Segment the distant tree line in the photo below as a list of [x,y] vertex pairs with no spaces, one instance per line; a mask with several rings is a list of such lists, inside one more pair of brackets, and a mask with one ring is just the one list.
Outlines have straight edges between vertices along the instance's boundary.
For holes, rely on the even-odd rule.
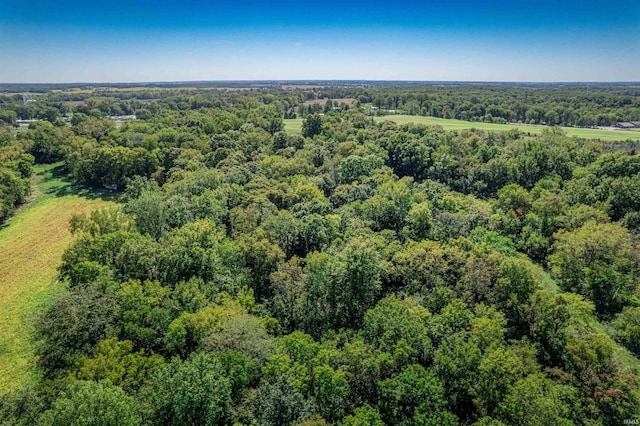
[[105,88],[93,90],[59,91],[35,96],[36,103],[23,104],[21,95],[0,95],[0,121],[11,123],[17,119],[41,118],[51,121],[61,115],[69,115],[77,112],[98,117],[133,114],[140,111],[146,116],[148,109],[155,110],[159,107],[189,109],[229,107],[249,98],[265,103],[280,102],[286,118],[293,118],[296,111],[302,114],[327,112],[326,104],[303,104],[309,100],[326,100],[348,98],[356,99],[359,105],[371,105],[378,108],[377,115],[389,110],[410,114],[480,122],[540,124],[576,127],[609,126],[621,121],[640,121],[640,92],[639,88],[613,85],[594,86],[570,85],[565,86],[551,85],[518,86],[505,84],[501,85],[387,86],[362,87],[358,86],[328,87],[291,91],[278,88],[222,91],[172,87],[163,88],[151,87],[135,90],[119,90],[115,88]]
[[334,88],[322,90],[315,95],[319,98],[353,98],[364,104],[370,104],[383,110],[401,111],[408,114],[438,117],[442,118],[499,123],[515,123],[555,125],[573,127],[609,126],[621,121],[640,120],[640,89],[632,87],[583,87],[579,86],[559,87],[516,87],[508,85],[489,86],[463,85],[461,86],[436,86],[353,89],[347,88]]

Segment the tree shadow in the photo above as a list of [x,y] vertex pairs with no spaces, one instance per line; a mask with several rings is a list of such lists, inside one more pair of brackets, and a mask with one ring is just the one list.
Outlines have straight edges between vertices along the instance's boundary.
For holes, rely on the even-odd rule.
[[46,193],[52,194],[56,197],[73,196],[73,195],[82,197],[93,200],[98,199],[106,201],[118,201],[123,197],[123,192],[119,191],[115,191],[95,186],[85,185],[77,183],[70,177],[66,168],[63,164],[47,171],[51,177],[61,183],[59,184],[50,186],[46,191]]
[[[124,192],[112,190],[100,187],[80,184],[74,181],[70,176],[65,166],[62,164],[38,172],[37,175],[42,176],[43,181],[38,184],[40,192],[44,195],[51,195],[55,197],[76,196],[85,198],[91,200],[95,200],[99,199],[105,201],[118,202],[122,202],[124,198]],[[16,211],[12,214],[0,220],[0,230],[9,226],[13,217],[23,209],[33,202],[38,198],[30,200],[26,203],[16,207]]]

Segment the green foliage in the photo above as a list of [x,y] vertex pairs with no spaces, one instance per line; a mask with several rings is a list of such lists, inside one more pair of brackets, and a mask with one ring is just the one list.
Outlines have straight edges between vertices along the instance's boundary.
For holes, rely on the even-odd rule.
[[347,342],[342,349],[337,355],[337,361],[341,369],[345,372],[349,388],[350,407],[365,404],[377,402],[379,392],[378,382],[387,378],[397,370],[397,366],[391,353],[381,351],[366,343],[360,337],[350,342]]
[[70,373],[73,378],[79,380],[97,381],[107,379],[113,384],[129,392],[137,390],[147,383],[153,373],[164,365],[164,359],[158,355],[145,356],[144,349],[133,353],[133,344],[129,341],[118,341],[116,337],[99,342],[92,357],[83,356],[77,362],[75,367]]
[[440,381],[434,373],[416,364],[411,364],[398,375],[380,383],[381,393],[380,409],[383,414],[383,418],[390,424],[446,424],[450,425],[457,424],[456,418],[445,411],[446,402],[444,398],[444,392]]
[[[163,339],[165,350],[173,354],[178,354],[184,357],[203,345],[205,339],[213,332],[217,333],[223,331],[223,325],[232,318],[241,315],[246,314],[246,310],[237,301],[224,297],[220,304],[209,306],[194,313],[186,311],[183,312],[169,324]],[[256,350],[260,349],[260,342],[256,342],[257,345]],[[216,344],[215,339],[209,344]],[[256,330],[257,334],[260,335],[260,330]],[[236,349],[233,345],[230,349]],[[228,342],[230,345],[234,342]],[[268,348],[263,351],[267,352]]]
[[67,164],[74,178],[81,182],[94,185],[114,186],[121,190],[126,187],[128,180],[136,176],[143,176],[148,177],[155,172],[158,166],[158,160],[154,154],[143,148],[130,148],[118,146],[119,147],[108,147],[86,148],[86,152],[81,153],[75,152],[67,157]]
[[224,372],[222,364],[216,357],[201,353],[197,353],[185,361],[175,358],[164,368],[158,372],[151,384],[152,401],[154,409],[154,424],[180,424],[211,425],[223,423],[229,416],[229,405],[231,401],[231,385]]
[[52,122],[41,121],[30,123],[27,131],[19,134],[18,138],[24,141],[26,146],[29,146],[29,153],[34,156],[36,163],[52,163],[60,160],[65,139],[69,136],[70,130],[65,127],[58,127],[53,125]]
[[302,129],[302,134],[304,137],[308,137],[312,138],[317,135],[319,135],[322,131],[323,121],[321,115],[313,114],[308,116],[303,120]]
[[410,210],[408,214],[409,231],[408,233],[411,237],[419,240],[428,237],[432,224],[432,214],[431,203],[426,201],[415,205]]
[[143,282],[131,280],[122,284],[117,293],[120,309],[118,315],[118,321],[121,326],[120,335],[134,342],[138,348],[158,349],[162,336],[172,320],[173,314],[169,297],[170,290],[156,281],[147,281]]
[[576,323],[587,322],[594,313],[594,304],[584,301],[583,297],[573,294],[554,294],[543,290],[539,290],[531,296],[530,312],[531,318],[529,326],[531,336],[541,347],[541,357],[545,364],[556,366],[564,366],[568,361],[565,347],[572,334],[572,329]]
[[[74,217],[70,226],[77,238],[61,259],[60,284],[69,288],[38,320],[40,379],[30,388],[0,399],[0,413],[11,423],[34,423],[44,410],[47,421],[107,413],[119,406],[124,414],[135,397],[131,420],[148,424],[478,424],[615,424],[638,415],[637,359],[619,346],[606,332],[637,355],[638,266],[634,236],[640,226],[638,194],[640,167],[635,145],[576,140],[560,129],[486,132],[503,122],[552,123],[586,126],[636,118],[639,110],[634,88],[464,87],[327,87],[310,90],[207,90],[150,86],[134,90],[62,91],[43,95],[35,105],[0,96],[0,121],[37,117],[55,121],[59,113],[74,112],[70,127],[40,122],[14,136],[13,131],[0,131],[0,212],[4,218],[28,197],[33,161],[62,159],[75,182],[126,189],[125,206]],[[451,131],[423,124],[407,124],[413,118],[401,114],[381,123],[365,115],[369,105],[429,116],[483,121]],[[283,131],[283,118],[301,113],[299,132]],[[138,113],[138,120],[115,125],[107,115]],[[79,404],[74,386],[106,397],[87,396],[87,405]],[[355,97],[354,104],[333,108],[344,97]]]
[[30,183],[29,179],[21,178],[19,174],[10,169],[0,166],[0,219],[4,219],[12,215],[16,206],[17,205],[25,202],[30,192]]
[[329,421],[334,421],[341,418],[344,414],[345,406],[347,405],[348,389],[348,384],[344,372],[339,370],[337,372],[327,365],[321,365],[313,368],[312,384],[313,382],[313,396],[318,407],[320,414]]
[[233,351],[243,355],[248,361],[258,365],[262,365],[268,357],[272,355],[274,351],[274,343],[272,338],[268,335],[264,325],[257,317],[245,314],[230,317],[221,327],[219,331],[213,333],[204,339],[204,345],[208,350],[218,352]]
[[147,234],[156,239],[160,238],[168,228],[169,213],[167,205],[165,204],[159,191],[146,191],[142,192],[136,197],[130,200],[125,207],[125,211],[135,218],[136,225],[142,234]]
[[285,257],[283,251],[278,245],[270,243],[261,232],[253,235],[246,235],[239,239],[238,246],[242,254],[244,266],[248,268],[250,272],[250,278],[259,300],[272,294],[269,281],[270,274],[275,271],[278,263]]
[[86,354],[101,340],[111,337],[110,327],[118,309],[117,302],[113,295],[101,291],[92,287],[65,292],[42,317],[39,322],[38,327],[39,336],[42,340],[39,347],[39,363],[47,375],[59,374],[61,370],[71,366],[79,355]]
[[122,209],[118,207],[112,207],[92,211],[89,215],[82,214],[78,215],[73,215],[70,221],[70,229],[73,234],[87,233],[93,238],[106,234],[118,231],[131,232],[134,228],[133,222],[130,217],[123,213]]
[[290,425],[298,423],[310,417],[313,410],[312,404],[304,398],[302,394],[296,389],[287,376],[283,375],[274,384],[263,383],[259,386],[254,397],[253,410],[255,417],[260,424],[272,426],[286,425]]
[[188,223],[184,226],[169,233],[164,241],[164,243],[168,249],[163,255],[163,281],[174,285],[181,281],[186,281],[195,276],[199,277],[206,281],[214,281],[223,267],[219,249],[224,235],[211,220],[202,220]]
[[507,424],[537,425],[541,424],[572,425],[576,421],[580,421],[575,410],[575,404],[578,396],[576,389],[569,386],[556,384],[542,374],[533,374],[519,380],[509,387],[508,393],[498,408],[499,416]]
[[439,243],[428,240],[423,240],[418,243],[410,242],[404,245],[402,249],[395,254],[392,259],[391,278],[400,286],[413,293],[425,294],[436,287],[448,285],[453,286],[460,277],[458,271],[465,262],[463,253],[458,249],[451,247],[444,247]]
[[46,406],[44,396],[31,387],[24,387],[13,391],[5,392],[0,398],[0,425],[5,426],[27,426],[36,424]]
[[360,407],[355,410],[353,414],[346,417],[340,422],[340,426],[385,426],[379,413],[374,408],[368,407]]
[[338,253],[334,255],[325,253],[312,253],[307,256],[305,270],[306,278],[305,317],[304,321],[306,330],[315,335],[329,327],[334,328],[358,326],[362,321],[365,312],[373,303],[380,289],[383,270],[383,261],[375,247],[379,242],[365,237],[355,237]]
[[475,397],[474,403],[483,415],[491,414],[503,398],[509,386],[518,380],[537,370],[537,364],[535,358],[535,351],[525,347],[510,347],[504,348],[498,347],[488,349],[478,367],[478,375],[477,380],[472,387],[472,393]]
[[392,295],[380,301],[374,308],[367,311],[362,329],[363,334],[368,342],[393,355],[399,365],[404,365],[415,362],[427,363],[430,358],[432,347],[429,335],[429,325],[430,315],[429,311],[410,300],[398,300]]
[[554,252],[550,257],[550,264],[555,277],[564,290],[579,293],[595,303],[597,311],[606,316],[620,311],[624,305],[634,303],[637,290],[637,260],[634,247],[628,231],[618,224],[598,224],[594,222],[589,222],[572,232],[561,232],[556,235],[557,241],[554,247]]
[[139,425],[143,422],[137,411],[135,400],[127,395],[124,391],[107,380],[98,382],[82,381],[74,382],[53,404],[51,409],[45,412],[38,423],[42,425],[96,425],[100,426]]
[[353,155],[343,158],[338,166],[339,181],[346,184],[359,180],[363,177],[369,176],[373,171],[379,168],[383,165],[383,159],[375,155],[369,155],[364,157],[360,156]]
[[638,357],[640,357],[640,307],[625,307],[622,312],[611,322],[613,337]]
[[280,264],[277,271],[273,272],[270,276],[273,292],[273,296],[270,302],[270,311],[278,320],[285,332],[290,332],[300,327],[304,321],[305,289],[306,276],[304,272],[299,258],[295,257],[285,263]]

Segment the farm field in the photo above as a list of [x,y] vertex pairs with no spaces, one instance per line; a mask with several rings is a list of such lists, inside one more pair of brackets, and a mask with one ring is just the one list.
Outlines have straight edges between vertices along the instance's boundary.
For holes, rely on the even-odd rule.
[[[442,126],[446,130],[458,130],[474,128],[481,130],[492,131],[507,131],[511,129],[516,128],[525,133],[540,134],[548,126],[535,125],[501,124],[474,122],[469,122],[461,120],[409,115],[389,115],[391,116],[373,117],[378,122],[389,120],[400,124],[413,123]],[[561,128],[569,135],[581,138],[606,140],[615,141],[624,141],[628,139],[640,141],[640,135],[634,134],[623,130],[617,131],[565,127]]]
[[[393,121],[400,124],[412,123],[430,125],[437,125],[446,130],[460,130],[473,128],[488,131],[506,131],[516,128],[523,132],[533,134],[540,134],[548,126],[535,125],[501,124],[461,121],[463,120],[449,119],[412,115],[390,115],[386,116],[374,117],[374,120],[379,123],[385,121]],[[570,136],[589,139],[598,139],[617,142],[629,140],[640,141],[640,132],[623,130],[617,131],[563,127],[562,129]],[[302,129],[302,118],[295,119],[285,119],[285,130],[290,133],[301,133]]]
[[87,212],[111,203],[88,192],[74,190],[69,181],[56,176],[56,165],[36,166],[33,181],[33,194],[31,203],[19,212],[0,229],[0,393],[34,381],[35,359],[33,342],[31,338],[36,315],[42,311],[42,306],[52,299],[60,289],[54,285],[61,256],[73,238],[69,231],[69,220],[74,213]]

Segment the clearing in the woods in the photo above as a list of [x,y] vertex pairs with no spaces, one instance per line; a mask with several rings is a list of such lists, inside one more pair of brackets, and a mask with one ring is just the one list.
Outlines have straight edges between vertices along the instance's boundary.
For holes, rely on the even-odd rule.
[[73,238],[69,231],[69,220],[73,214],[90,211],[111,204],[99,193],[74,187],[68,180],[60,175],[61,164],[36,166],[33,181],[31,202],[19,211],[0,228],[0,395],[7,391],[32,381],[35,374],[35,355],[32,337],[34,321],[45,304],[53,299],[61,288],[55,285],[57,270],[62,254]]

